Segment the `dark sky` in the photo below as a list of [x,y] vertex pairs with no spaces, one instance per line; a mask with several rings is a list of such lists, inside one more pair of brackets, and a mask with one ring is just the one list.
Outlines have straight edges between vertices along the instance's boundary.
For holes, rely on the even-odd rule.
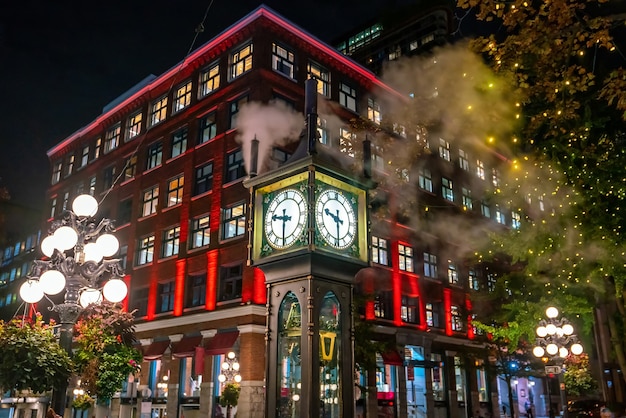
[[[106,1],[32,0],[1,0],[0,10],[0,184],[8,188],[12,198],[4,207],[9,209],[14,217],[8,224],[9,230],[21,227],[30,212],[43,207],[45,189],[49,183],[50,171],[46,151],[100,114],[103,107],[149,74],[159,75],[185,57],[194,39],[194,31],[209,8],[203,31],[194,44],[195,49],[263,3],[323,40],[329,41],[343,34],[345,30],[374,17],[383,5],[387,7],[397,2],[388,0],[314,0],[310,1],[194,0],[110,0]],[[27,231],[17,231],[18,238]]]

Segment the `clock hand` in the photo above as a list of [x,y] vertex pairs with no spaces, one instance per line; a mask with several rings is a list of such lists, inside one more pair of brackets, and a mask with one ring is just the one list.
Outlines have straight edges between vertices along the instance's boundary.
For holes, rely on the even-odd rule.
[[286,221],[290,221],[292,217],[288,215],[286,215],[286,209],[283,209],[283,216],[275,215],[272,216],[272,220],[281,220],[282,222],[282,234],[283,246],[285,243],[285,235]]
[[340,223],[341,225],[343,224],[343,220],[339,218],[339,209],[336,210],[337,214],[336,215],[330,212],[328,208],[325,209],[325,214],[331,217],[336,224],[337,233],[335,239],[336,237],[336,245],[339,245],[340,227]]

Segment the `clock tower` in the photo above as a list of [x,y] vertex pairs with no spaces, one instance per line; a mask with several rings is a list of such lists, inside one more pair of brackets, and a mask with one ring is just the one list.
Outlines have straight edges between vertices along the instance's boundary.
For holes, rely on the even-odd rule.
[[[352,310],[354,277],[360,269],[367,266],[368,250],[367,190],[373,186],[370,178],[369,141],[365,141],[364,150],[365,159],[363,175],[355,175],[332,151],[316,147],[317,97],[316,80],[310,79],[305,82],[306,133],[293,156],[277,169],[258,175],[251,169],[251,177],[244,182],[252,194],[253,229],[249,263],[265,273],[268,301],[266,347],[266,416],[286,418],[295,416],[320,417],[350,417],[354,415],[354,371]],[[252,166],[256,165],[256,158],[253,154]]]

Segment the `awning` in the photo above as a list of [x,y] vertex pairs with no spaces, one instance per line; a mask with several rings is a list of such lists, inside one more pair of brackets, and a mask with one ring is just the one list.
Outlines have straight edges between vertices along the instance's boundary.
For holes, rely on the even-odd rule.
[[143,356],[144,360],[155,360],[160,359],[165,351],[166,351],[170,344],[169,338],[164,340],[160,340],[154,341],[143,349]]
[[191,357],[195,355],[195,348],[201,344],[203,338],[202,335],[198,334],[199,335],[185,336],[173,346],[172,351],[172,356],[175,358],[180,358]]
[[401,366],[404,364],[404,360],[397,350],[393,349],[382,352],[381,351],[381,356],[383,359],[383,363],[389,365],[397,366]]
[[205,355],[218,355],[225,354],[232,348],[236,341],[239,335],[239,330],[233,331],[219,332],[212,337],[206,345]]

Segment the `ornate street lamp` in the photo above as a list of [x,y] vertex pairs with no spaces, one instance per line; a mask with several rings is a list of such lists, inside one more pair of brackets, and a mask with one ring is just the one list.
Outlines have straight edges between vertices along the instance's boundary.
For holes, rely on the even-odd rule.
[[[562,375],[563,371],[561,366],[564,360],[570,353],[574,355],[579,355],[583,353],[583,348],[574,332],[574,328],[567,318],[563,317],[559,319],[559,312],[557,308],[553,307],[547,307],[546,312],[547,320],[542,319],[536,329],[536,345],[533,349],[533,353],[536,357],[541,358],[546,362],[552,361],[557,364],[553,366],[546,366],[546,373],[551,373],[558,374],[559,378],[561,397],[561,401],[563,409],[563,418],[567,418],[567,397],[566,390]],[[547,407],[551,408],[550,394]]]
[[[48,236],[41,241],[41,250],[47,259],[34,261],[26,281],[20,288],[20,296],[26,303],[37,303],[46,295],[56,295],[65,289],[64,303],[54,305],[49,309],[58,313],[60,326],[59,343],[70,355],[72,349],[73,327],[82,309],[92,303],[98,303],[104,299],[115,303],[120,302],[127,296],[127,287],[123,280],[124,275],[119,259],[110,258],[119,251],[119,242],[113,234],[115,230],[112,220],[102,219],[98,224],[93,217],[98,211],[98,204],[95,198],[89,195],[80,195],[73,202],[71,211],[65,211],[61,218],[52,222]],[[62,415],[65,407],[66,387],[58,389],[54,399],[55,410]]]
[[218,379],[221,383],[231,382],[240,383],[242,379],[241,375],[239,373],[240,365],[237,360],[235,353],[231,351],[227,354],[224,362],[222,363],[220,376],[219,374]]

